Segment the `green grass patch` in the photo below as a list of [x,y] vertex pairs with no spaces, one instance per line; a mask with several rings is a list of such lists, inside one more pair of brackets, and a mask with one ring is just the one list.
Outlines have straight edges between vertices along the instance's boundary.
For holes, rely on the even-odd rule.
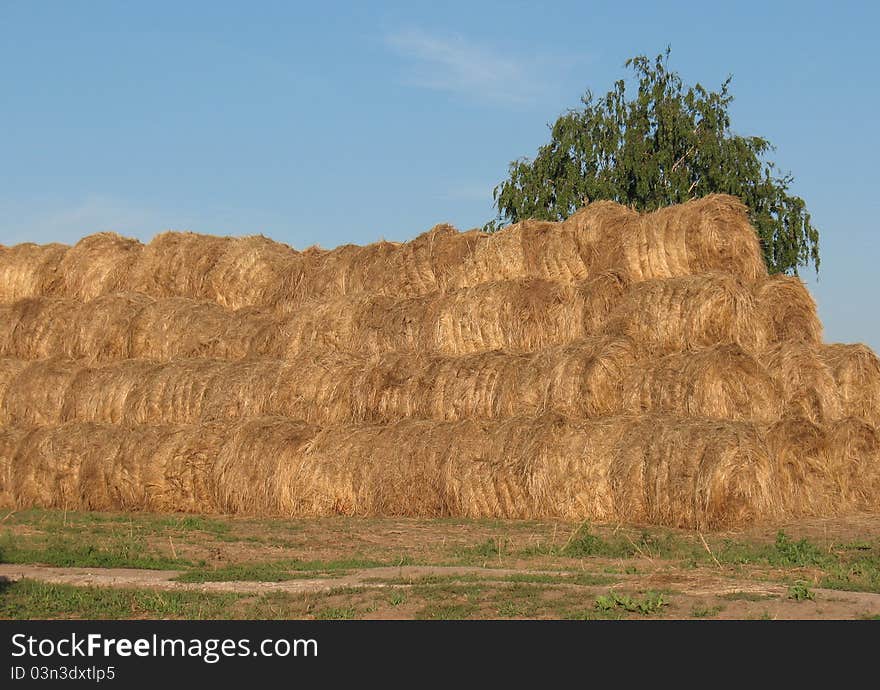
[[372,560],[352,558],[327,561],[303,561],[295,559],[262,562],[236,563],[214,568],[200,567],[192,569],[180,574],[175,580],[182,582],[196,582],[251,581],[274,582],[311,577],[337,577],[347,574],[353,570],[380,567],[388,564]]
[[788,591],[788,598],[800,602],[800,601],[813,600],[815,599],[815,595],[807,586],[806,582],[799,581],[791,586]]
[[350,620],[357,617],[357,610],[353,607],[332,607],[330,608],[323,608],[315,612],[314,616],[316,620]]
[[52,584],[25,579],[0,586],[0,617],[7,619],[48,619],[65,618],[88,619],[134,619],[138,618],[209,619],[226,618],[230,616],[231,607],[241,599],[240,595],[231,594],[164,591],[86,587]]
[[828,551],[823,550],[805,538],[795,541],[788,537],[784,531],[779,531],[773,544],[759,544],[729,540],[725,540],[722,547],[716,555],[721,563],[734,565],[763,564],[781,568],[814,567],[826,567],[834,563],[834,556]]
[[408,598],[407,593],[402,590],[396,590],[391,592],[388,598],[389,604],[392,606],[399,606],[407,602]]
[[692,618],[711,618],[716,616],[725,608],[721,605],[709,606],[703,603],[704,604],[698,604],[692,607],[691,614]]
[[482,565],[494,560],[500,560],[503,555],[509,553],[509,540],[502,537],[494,537],[486,539],[482,542],[475,545],[467,546],[461,546],[453,548],[451,552],[452,557],[459,563],[471,565],[476,564]]
[[611,591],[607,595],[598,597],[594,605],[596,610],[602,612],[623,611],[647,616],[659,613],[663,607],[668,606],[668,602],[663,594],[658,592],[647,592],[641,599]]
[[478,610],[477,604],[472,602],[465,602],[461,603],[439,604],[431,604],[422,609],[416,614],[416,618],[422,620],[459,620],[471,618]]
[[88,567],[174,570],[190,567],[194,564],[186,559],[174,558],[150,552],[144,539],[125,535],[113,537],[104,544],[73,541],[57,535],[48,538],[28,539],[15,538],[11,533],[6,533],[0,539],[0,562],[24,564],[42,564],[58,567]]

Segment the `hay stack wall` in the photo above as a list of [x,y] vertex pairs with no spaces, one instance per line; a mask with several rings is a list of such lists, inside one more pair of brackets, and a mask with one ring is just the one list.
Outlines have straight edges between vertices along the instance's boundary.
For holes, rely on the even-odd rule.
[[814,301],[798,278],[767,275],[756,235],[739,200],[717,195],[643,215],[611,202],[592,203],[562,223],[525,221],[494,235],[439,226],[409,242],[298,251],[261,236],[235,238],[168,232],[145,244],[109,233],[88,236],[73,246],[29,244],[0,248],[0,503],[10,506],[213,512],[298,516],[339,514],[584,519],[706,528],[880,509],[880,360],[864,345],[824,344]]

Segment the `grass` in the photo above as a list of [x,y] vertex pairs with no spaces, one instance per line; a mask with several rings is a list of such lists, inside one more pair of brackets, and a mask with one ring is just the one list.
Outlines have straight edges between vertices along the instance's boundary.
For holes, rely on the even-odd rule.
[[[305,578],[330,578],[369,568],[417,564],[485,566],[484,573],[445,574],[365,578],[365,585],[386,584],[395,587],[341,587],[330,593],[243,595],[216,606],[215,594],[145,592],[127,595],[70,594],[75,588],[51,590],[62,599],[56,608],[36,594],[35,583],[7,588],[0,615],[27,618],[21,611],[30,610],[32,617],[180,617],[353,618],[383,611],[397,618],[394,608],[404,606],[405,615],[426,618],[567,618],[596,619],[661,615],[674,596],[675,613],[702,619],[716,616],[728,601],[757,602],[776,599],[777,605],[795,608],[819,587],[880,593],[880,540],[852,530],[838,541],[802,538],[779,531],[774,538],[727,538],[662,528],[647,529],[507,521],[357,519],[341,517],[310,520],[284,520],[181,515],[123,514],[31,510],[0,514],[0,561],[70,567],[116,567],[179,570],[178,581],[191,583],[229,581],[279,582]],[[779,595],[734,592],[704,599],[663,590],[645,575],[688,569],[687,578],[712,574],[781,585]],[[499,571],[497,567],[516,568],[516,574]],[[653,588],[651,592],[635,594],[641,586]],[[749,616],[762,611],[747,606]],[[381,538],[390,529],[391,539]]]
[[0,618],[25,619],[52,619],[65,618],[88,619],[122,619],[145,618],[174,619],[214,619],[230,617],[232,606],[242,597],[234,594],[159,591],[139,589],[119,589],[58,585],[24,579],[16,582],[0,585]]
[[880,592],[880,546],[862,541],[853,542],[822,548],[806,539],[792,540],[781,530],[772,545],[727,541],[717,556],[722,564],[760,564],[783,569],[813,569],[821,571],[818,582],[819,586],[830,589],[872,592]]
[[82,567],[127,568],[170,570],[182,569],[194,565],[188,560],[151,553],[144,539],[136,536],[120,535],[112,538],[103,545],[73,541],[57,535],[51,537],[28,541],[13,537],[10,532],[0,537],[0,562],[27,564],[42,564],[58,567]]
[[308,577],[336,577],[344,575],[353,570],[380,567],[388,564],[372,560],[356,558],[328,561],[303,561],[296,559],[289,559],[273,561],[236,563],[218,567],[200,567],[189,570],[176,577],[176,581],[193,583],[206,582],[249,581],[277,582]]
[[580,585],[584,586],[609,584],[615,581],[615,579],[607,576],[584,572],[580,572],[567,575],[560,575],[537,573],[527,573],[507,575],[504,580],[508,582],[519,583],[546,584],[559,584]]
[[694,606],[691,611],[691,617],[696,618],[711,618],[716,616],[725,608],[721,605],[709,606],[703,603]]
[[216,535],[228,534],[232,529],[230,521],[195,515],[156,515],[143,513],[123,514],[92,512],[69,512],[60,510],[40,509],[36,508],[12,512],[4,519],[7,526],[26,525],[46,531],[56,532],[63,531],[74,531],[78,533],[89,530],[98,531],[109,528],[136,531],[141,534],[150,534],[163,535],[170,531],[177,532],[203,532]]
[[640,600],[629,595],[618,593],[612,590],[607,595],[598,597],[595,602],[595,609],[602,612],[610,612],[618,610],[630,613],[637,613],[645,616],[659,613],[663,607],[668,606],[668,602],[662,593],[648,592]]
[[353,607],[346,607],[342,608],[329,608],[321,609],[315,612],[314,616],[316,620],[350,620],[357,617],[357,610]]
[[721,563],[734,565],[753,564],[765,564],[773,567],[788,568],[821,567],[829,565],[833,559],[833,555],[805,539],[795,541],[788,537],[784,531],[779,531],[772,545],[725,540],[722,549],[718,552],[717,557]]
[[406,603],[408,599],[407,595],[404,591],[396,590],[397,591],[392,591],[389,597],[389,604],[396,607]]
[[471,618],[477,612],[477,605],[472,602],[466,602],[462,603],[438,604],[430,604],[422,609],[416,614],[416,618],[420,620],[459,620]]
[[796,601],[815,600],[815,594],[810,590],[808,588],[805,582],[797,582],[788,589],[788,598]]
[[451,552],[452,557],[460,564],[467,565],[488,565],[490,561],[500,561],[501,558],[508,549],[509,543],[507,539],[499,537],[492,537],[475,545],[469,546],[462,546],[453,548]]

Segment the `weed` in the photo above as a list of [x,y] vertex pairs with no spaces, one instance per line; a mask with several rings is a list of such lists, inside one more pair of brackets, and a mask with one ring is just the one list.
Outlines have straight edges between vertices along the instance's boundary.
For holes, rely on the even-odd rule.
[[341,608],[329,608],[321,609],[315,612],[314,616],[316,620],[349,620],[354,619],[357,615],[357,610],[353,607],[343,607]]
[[815,600],[815,594],[810,590],[808,588],[806,583],[802,581],[798,581],[788,589],[788,598],[796,601]]
[[715,617],[722,611],[724,607],[720,605],[711,606],[711,607],[705,604],[694,605],[691,611],[691,616],[694,618],[702,618]]
[[15,563],[38,563],[58,567],[79,567],[134,568],[170,570],[183,568],[193,565],[189,560],[172,558],[157,554],[150,554],[145,540],[138,536],[121,535],[110,539],[106,545],[99,545],[92,543],[79,543],[57,535],[31,544],[13,538],[12,534],[5,534],[0,541],[4,562]]
[[73,618],[84,619],[128,619],[145,617],[162,618],[200,619],[207,618],[213,619],[230,617],[232,605],[240,599],[241,595],[210,593],[155,591],[151,590],[80,587],[52,584],[24,579],[5,585],[0,600],[0,618],[31,619]]
[[664,606],[669,606],[662,593],[647,592],[643,599],[636,599],[628,595],[618,593],[611,590],[607,596],[600,596],[596,599],[595,608],[600,611],[609,612],[617,609],[642,615],[650,615],[660,612]]
[[399,606],[407,601],[407,596],[405,592],[401,590],[396,590],[391,593],[389,598],[389,602],[391,606]]

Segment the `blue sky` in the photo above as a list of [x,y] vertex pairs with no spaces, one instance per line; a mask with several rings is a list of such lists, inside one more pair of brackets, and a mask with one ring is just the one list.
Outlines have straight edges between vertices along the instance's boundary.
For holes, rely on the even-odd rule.
[[166,228],[221,234],[264,234],[298,247],[409,239],[439,222],[450,222],[463,229],[481,225],[493,215],[491,192],[514,158],[530,155],[548,139],[547,124],[577,103],[586,88],[602,94],[624,73],[623,61],[636,54],[654,55],[672,45],[672,66],[688,81],[714,87],[733,74],[733,129],[739,133],[765,136],[777,146],[775,161],[795,175],[794,192],[805,198],[821,233],[822,268],[818,283],[811,270],[804,274],[818,301],[829,341],[865,341],[880,351],[877,274],[880,263],[878,168],[880,137],[875,123],[880,97],[880,62],[875,41],[880,12],[873,3],[742,2],[729,5],[682,2],[427,3],[163,2],[53,2],[0,0],[0,243],[65,241],[107,229],[146,240]]

